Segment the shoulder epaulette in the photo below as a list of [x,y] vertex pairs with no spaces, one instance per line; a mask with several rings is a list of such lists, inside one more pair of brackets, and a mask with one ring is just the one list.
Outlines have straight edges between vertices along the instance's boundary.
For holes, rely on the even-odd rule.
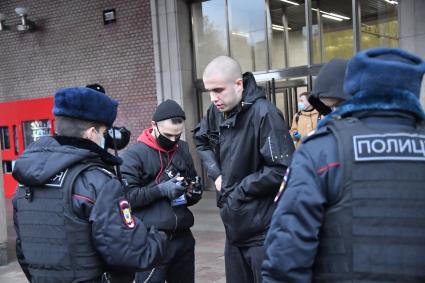
[[329,129],[325,126],[323,126],[318,129],[309,133],[303,140],[303,143],[305,143],[316,138],[320,137],[329,133]]

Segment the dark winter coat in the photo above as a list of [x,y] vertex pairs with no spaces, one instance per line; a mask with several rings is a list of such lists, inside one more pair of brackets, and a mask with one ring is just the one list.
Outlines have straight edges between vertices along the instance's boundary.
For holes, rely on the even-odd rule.
[[[423,120],[423,111],[413,110],[409,100],[404,100],[404,103],[395,103],[401,98],[396,95],[387,101],[374,104],[368,102],[368,98],[375,99],[372,94],[361,98],[355,97],[345,103],[324,119],[316,133],[304,140],[294,156],[290,168],[285,190],[278,203],[265,244],[266,248],[266,257],[263,263],[263,282],[314,282],[314,272],[315,260],[320,242],[320,230],[327,211],[337,208],[338,203],[344,198],[343,189],[343,169],[345,157],[340,155],[336,139],[333,133],[328,129],[327,125],[331,120],[346,116],[352,116],[365,123],[368,127],[377,131],[389,130],[393,132],[415,131],[418,121]],[[397,110],[404,107],[404,111]],[[395,253],[392,257],[398,257]]]
[[190,196],[186,194],[187,201],[187,205],[172,206],[170,200],[166,197],[162,197],[158,189],[158,184],[169,179],[167,172],[172,171],[174,175],[178,173],[183,177],[193,177],[197,176],[189,150],[186,142],[180,140],[175,148],[168,152],[162,149],[151,135],[152,128],[145,130],[139,138],[137,143],[133,145],[121,155],[123,160],[122,173],[127,182],[129,187],[129,191],[127,195],[136,215],[139,216],[148,227],[153,226],[158,229],[170,232],[188,230],[194,223],[194,218],[192,213],[187,207],[196,203],[200,200],[200,196]]
[[217,202],[226,231],[227,239],[232,243],[238,245],[262,245],[275,207],[273,201],[285,171],[290,162],[294,146],[281,112],[267,100],[263,89],[257,86],[254,77],[250,72],[243,75],[244,87],[242,102],[226,117],[214,105],[210,106],[206,115],[195,129],[194,138],[197,150],[209,177],[213,180],[222,175],[222,188],[217,198]]
[[[81,172],[76,178],[73,188],[63,188],[58,186],[57,190],[64,190],[64,195],[68,190],[72,190],[72,209],[76,216],[84,223],[88,223],[91,237],[86,239],[97,253],[97,257],[108,266],[114,268],[119,267],[134,271],[151,267],[162,260],[165,250],[165,235],[157,232],[149,233],[145,225],[134,217],[134,227],[130,227],[125,223],[118,203],[123,200],[123,189],[121,184],[112,172],[112,166],[118,164],[119,160],[105,151],[89,140],[56,136],[58,137],[45,137],[31,144],[27,150],[19,157],[14,167],[13,176],[23,186],[17,189],[31,188],[35,191],[32,203],[37,206],[37,190],[43,190],[43,186],[57,174],[77,164],[86,163],[97,164]],[[17,255],[19,262],[27,277],[31,277],[28,264],[25,258],[27,251],[21,247],[25,240],[20,237],[20,224],[18,220],[17,200],[15,196],[14,202],[15,216],[14,218],[17,236]],[[71,253],[78,251],[79,247],[75,246]],[[56,266],[47,266],[46,269],[54,269]],[[43,266],[43,262],[31,264]],[[45,257],[51,256],[47,250]],[[37,232],[35,225],[33,233]],[[46,223],[51,219],[45,219]]]

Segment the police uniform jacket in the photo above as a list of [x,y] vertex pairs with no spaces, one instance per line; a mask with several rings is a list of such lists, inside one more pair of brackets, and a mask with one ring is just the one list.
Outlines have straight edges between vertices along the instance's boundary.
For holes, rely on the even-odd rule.
[[[342,156],[336,138],[325,121],[325,125],[320,125],[316,133],[304,140],[295,155],[285,178],[286,186],[279,200],[266,241],[266,258],[262,267],[263,282],[354,282],[371,282],[366,279],[371,275],[386,282],[423,282],[425,275],[422,267],[425,262],[423,254],[424,241],[418,237],[423,229],[422,222],[414,222],[413,218],[420,218],[424,216],[423,208],[414,212],[410,209],[423,202],[420,186],[424,187],[423,174],[412,175],[408,172],[399,172],[389,165],[384,173],[380,167],[364,172],[352,171],[350,178],[362,178],[363,182],[349,193],[344,185],[344,166],[348,165],[350,156]],[[416,116],[403,111],[374,111],[358,111],[350,117],[342,119],[346,123],[359,122],[372,132],[417,133],[418,122]],[[340,219],[327,226],[326,221],[331,218],[333,213],[348,207],[348,213],[358,221],[345,232],[341,227],[344,220]],[[382,175],[405,180],[405,185],[413,190],[404,192],[406,204],[402,200],[403,192],[392,188],[391,184],[384,186],[380,183],[373,185]],[[388,142],[376,144],[369,153],[390,154],[394,151],[400,154],[397,137]],[[364,154],[373,141],[369,140],[361,144]],[[369,247],[363,243],[356,246],[356,241],[353,237],[362,237]],[[326,266],[325,272],[321,268],[331,257],[334,266]],[[385,209],[388,199],[395,203],[394,208]],[[385,243],[380,253],[376,247],[381,243]],[[409,162],[413,173],[417,163]],[[350,252],[349,263],[343,261]],[[380,218],[382,213],[387,213],[386,219]],[[391,238],[392,244],[383,242]],[[339,279],[331,276],[338,273]],[[381,190],[372,191],[370,187]],[[373,202],[371,208],[367,201]],[[323,272],[331,277],[322,276]],[[335,115],[333,119],[341,119]],[[410,243],[414,249],[410,250]]]
[[[72,282],[98,279],[87,274],[84,270],[90,268],[95,275],[101,273],[107,268],[116,268],[134,271],[149,268],[161,261],[165,247],[165,236],[158,232],[149,232],[143,223],[136,218],[132,217],[123,193],[122,185],[114,175],[112,167],[120,161],[89,140],[57,136],[55,137],[45,137],[31,144],[17,161],[13,173],[14,178],[20,183],[13,201],[14,207],[14,219],[17,236],[17,257],[22,268],[31,282]],[[72,188],[66,186],[72,181],[66,177],[73,174],[73,169],[83,164],[88,166],[75,177]],[[69,193],[70,206],[68,210],[65,200],[62,207],[62,199]],[[83,278],[78,278],[78,274],[83,274]]]

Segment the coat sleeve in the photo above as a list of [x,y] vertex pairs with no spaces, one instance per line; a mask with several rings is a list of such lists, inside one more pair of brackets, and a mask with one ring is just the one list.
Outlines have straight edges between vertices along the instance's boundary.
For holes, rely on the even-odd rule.
[[245,177],[238,185],[233,193],[238,194],[244,194],[246,199],[273,195],[276,194],[285,172],[290,163],[294,149],[294,145],[292,140],[286,127],[283,119],[277,111],[270,111],[263,116],[260,126],[259,133],[259,151],[264,165],[257,171]]
[[209,129],[207,117],[204,117],[199,124],[195,128],[193,137],[196,148],[199,156],[207,172],[208,177],[215,181],[221,174],[221,170],[214,151],[215,146],[219,143],[219,132],[214,132]]
[[293,118],[292,124],[290,130],[290,134],[292,138],[294,133],[294,132],[298,131],[298,124],[296,120],[297,120],[296,118],[298,114],[296,113]]
[[123,178],[127,181],[128,185],[127,192],[127,197],[131,204],[133,208],[137,208],[147,206],[159,199],[161,195],[154,182],[146,185],[142,185],[143,162],[139,153],[134,146],[133,146],[122,155],[123,163],[121,167],[121,171]]
[[14,226],[16,234],[16,255],[19,263],[25,275],[29,282],[31,282],[31,276],[29,272],[28,265],[26,261],[22,250],[20,234],[19,229],[19,225],[17,215],[17,210],[16,199],[14,198],[12,202],[13,202],[13,214]]
[[[200,192],[199,194],[186,194],[187,200],[187,206],[191,206],[199,202],[202,197],[203,189],[202,184],[202,180],[199,179],[199,180],[198,184],[195,184],[197,190],[201,191]],[[196,177],[200,178],[197,173],[195,169],[192,157],[187,147],[186,146],[184,150],[186,157],[187,163],[188,169],[187,167],[188,176],[192,178]]]
[[[336,160],[330,161],[333,157],[317,162],[324,154],[319,152],[312,159],[312,150],[318,151],[318,144],[308,147],[303,143],[296,153],[288,172],[286,187],[272,218],[271,225],[265,241],[265,247],[266,255],[262,267],[263,282],[312,282],[314,261],[319,243],[319,234],[324,218],[326,205],[335,201],[338,193],[332,191],[341,186],[333,186],[332,190],[328,189],[328,183],[339,184],[341,175],[338,167],[332,167],[325,164],[338,164]],[[334,148],[327,148],[326,152],[332,152],[337,145],[333,144]],[[319,144],[327,144],[323,142]]]
[[[125,270],[133,271],[151,268],[162,261],[165,251],[167,241],[165,236],[162,232],[154,231],[149,232],[144,224],[138,219],[131,215],[131,211],[124,211],[122,205],[126,200],[123,195],[123,191],[121,183],[115,177],[101,176],[102,171],[93,178],[90,176],[86,176],[87,184],[78,184],[77,180],[75,186],[91,186],[95,187],[96,197],[90,208],[89,219],[92,231],[92,241],[95,248],[108,266]],[[133,221],[126,221],[125,219]]]

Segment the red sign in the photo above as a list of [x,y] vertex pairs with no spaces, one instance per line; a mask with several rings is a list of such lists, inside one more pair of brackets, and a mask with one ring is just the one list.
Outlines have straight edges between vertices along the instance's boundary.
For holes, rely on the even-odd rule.
[[54,132],[54,117],[52,113],[53,103],[53,97],[46,97],[46,98],[12,101],[0,103],[0,138],[4,184],[5,194],[6,198],[10,198],[14,195],[17,183],[12,176],[12,172],[14,164],[17,158],[31,142],[35,141],[41,137],[47,135],[52,135]]

